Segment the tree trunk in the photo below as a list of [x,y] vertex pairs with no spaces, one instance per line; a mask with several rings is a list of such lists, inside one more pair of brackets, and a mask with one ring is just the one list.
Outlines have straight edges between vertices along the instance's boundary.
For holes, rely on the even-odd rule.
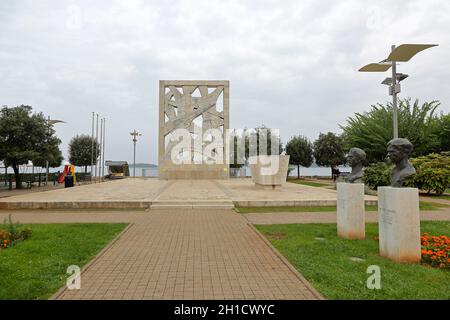
[[298,179],[300,179],[300,166],[298,163],[297,167],[298,165]]
[[85,174],[87,174],[87,166],[85,166]]
[[13,170],[15,175],[16,189],[20,189],[22,188],[22,184],[20,175],[18,166],[14,164],[13,165]]

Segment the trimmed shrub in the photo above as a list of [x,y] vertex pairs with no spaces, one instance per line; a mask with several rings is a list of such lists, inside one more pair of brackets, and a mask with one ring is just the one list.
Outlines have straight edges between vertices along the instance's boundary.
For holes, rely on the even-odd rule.
[[438,195],[442,195],[450,185],[450,152],[443,152],[439,154],[435,153],[411,159],[410,160],[417,172],[407,183],[407,186],[416,187],[429,193],[433,191]]
[[390,186],[390,171],[392,170],[392,166],[384,162],[379,162],[371,164],[364,169],[364,173],[363,180],[366,185],[373,189],[377,189],[377,187],[382,186]]
[[[414,187],[428,192],[429,193],[434,192],[438,195],[442,195],[450,185],[450,152],[443,152],[439,154],[433,153],[428,155],[410,159],[411,164],[415,167],[416,171],[415,175],[406,179],[405,186]],[[371,164],[365,168],[363,180],[366,185],[375,190],[379,186],[386,186],[390,185],[390,173],[393,167],[394,166],[383,162]]]

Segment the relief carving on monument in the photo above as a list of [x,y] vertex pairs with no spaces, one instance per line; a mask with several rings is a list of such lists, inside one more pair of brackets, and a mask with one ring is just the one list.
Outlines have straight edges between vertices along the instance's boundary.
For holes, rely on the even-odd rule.
[[[223,158],[225,154],[224,134],[229,125],[229,98],[229,81],[180,81],[160,81],[159,157],[160,167],[160,174],[168,170],[173,171],[184,171],[183,176],[189,178],[188,171],[216,171],[218,179],[223,173],[218,174],[218,170],[226,171],[225,167],[207,166],[208,161],[215,159],[207,150],[212,148],[212,154],[222,159],[221,164],[225,162]],[[180,131],[190,136],[186,144],[180,147],[179,138]],[[175,165],[179,162],[190,165],[183,167]],[[211,174],[210,178],[214,178],[214,174]],[[210,147],[214,141],[214,147]]]

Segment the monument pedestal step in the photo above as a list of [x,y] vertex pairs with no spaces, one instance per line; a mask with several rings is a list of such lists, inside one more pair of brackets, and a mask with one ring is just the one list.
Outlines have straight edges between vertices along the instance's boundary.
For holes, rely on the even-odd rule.
[[234,208],[233,202],[229,200],[195,200],[193,201],[189,200],[185,201],[181,200],[177,201],[169,200],[166,201],[162,200],[156,200],[158,201],[153,201],[150,208],[153,209],[183,209],[181,208],[190,209],[230,209]]
[[151,201],[129,200],[111,200],[89,201],[78,200],[74,201],[10,201],[0,202],[0,210],[23,209],[50,209],[48,210],[55,209],[145,209],[151,207]]

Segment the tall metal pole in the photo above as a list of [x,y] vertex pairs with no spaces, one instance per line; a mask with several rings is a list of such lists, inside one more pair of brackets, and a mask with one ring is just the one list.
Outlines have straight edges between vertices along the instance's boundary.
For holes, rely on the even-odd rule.
[[[46,173],[45,184],[47,187],[48,183],[49,169],[48,153],[46,156],[47,160],[46,158]],[[51,129],[50,126],[50,116],[48,116],[48,134],[50,138]]]
[[134,151],[133,166],[133,176],[135,179],[135,166],[136,160],[135,162],[136,156],[136,144],[137,140],[135,136],[133,140],[134,144]]
[[101,118],[100,121],[100,131],[99,148],[100,152],[99,153],[99,167],[98,174],[101,181],[102,175],[101,176],[102,162],[102,150],[103,132],[103,118]]
[[91,172],[90,170],[91,177],[91,181],[93,178],[93,172],[94,154],[94,120],[95,116],[93,111],[92,114],[92,125],[91,148]]
[[103,154],[102,171],[102,176],[104,176],[105,166],[105,143],[106,125],[106,118],[104,118],[103,121],[103,145],[102,150]]
[[95,147],[95,177],[99,176],[98,175],[98,141],[98,124],[99,116],[97,113],[96,118],[96,130]]
[[[397,81],[396,72],[396,61],[392,61],[392,81],[393,109],[393,133],[394,139],[398,138],[398,119],[397,100],[397,92],[396,85]],[[391,48],[393,52],[396,46],[392,44]]]
[[133,136],[134,149],[133,166],[133,177],[135,177],[135,167],[136,160],[135,162],[136,156],[136,145],[137,139],[136,137],[141,135],[140,133],[135,130],[129,134]]

